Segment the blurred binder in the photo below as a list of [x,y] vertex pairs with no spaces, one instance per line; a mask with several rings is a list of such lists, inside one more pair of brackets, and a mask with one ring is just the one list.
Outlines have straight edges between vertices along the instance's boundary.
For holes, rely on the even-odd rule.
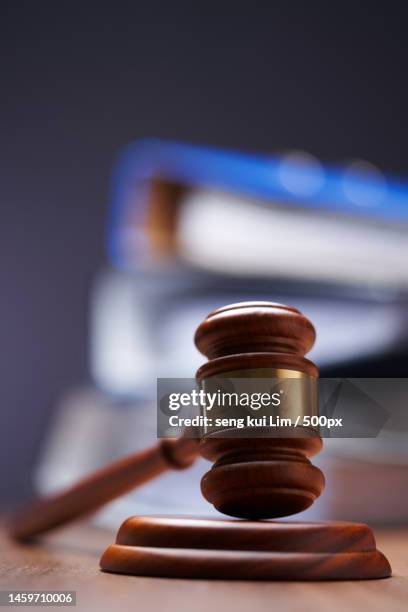
[[406,289],[408,280],[408,184],[382,175],[377,171],[356,165],[343,170],[325,167],[311,156],[295,154],[280,157],[261,157],[159,141],[146,141],[129,146],[120,159],[114,174],[109,243],[113,262],[122,268],[133,269],[150,260],[162,262],[174,258],[195,267],[227,275],[259,277],[351,286]]

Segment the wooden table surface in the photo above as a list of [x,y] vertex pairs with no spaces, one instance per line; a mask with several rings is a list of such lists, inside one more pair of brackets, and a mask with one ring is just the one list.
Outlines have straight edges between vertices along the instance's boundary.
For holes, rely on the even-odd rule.
[[238,582],[144,578],[103,573],[98,568],[99,557],[104,548],[114,540],[114,534],[83,524],[60,532],[28,547],[9,542],[4,532],[0,536],[0,588],[4,590],[77,590],[77,610],[119,610],[197,612],[229,612],[255,612],[263,610],[326,612],[365,610],[369,612],[390,612],[408,610],[408,530],[390,531],[376,530],[377,546],[388,556],[394,572],[393,578],[376,581],[311,583],[255,582]]

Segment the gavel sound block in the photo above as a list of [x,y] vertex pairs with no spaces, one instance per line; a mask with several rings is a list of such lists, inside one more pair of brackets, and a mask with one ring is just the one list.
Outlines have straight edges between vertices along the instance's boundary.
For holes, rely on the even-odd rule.
[[[324,478],[322,472],[309,461],[322,447],[321,438],[313,431],[299,431],[294,435],[285,430],[272,437],[234,437],[204,434],[199,443],[199,454],[215,463],[200,483],[203,496],[222,513],[244,520],[211,520],[165,517],[133,517],[124,522],[118,532],[116,543],[107,549],[101,558],[100,567],[106,571],[151,576],[219,579],[296,580],[339,580],[384,578],[391,574],[390,565],[382,553],[377,550],[372,532],[366,525],[346,523],[305,523],[277,522],[264,520],[298,513],[310,506],[323,490]],[[318,369],[304,356],[311,348],[315,339],[315,331],[311,323],[295,308],[267,302],[256,302],[230,305],[212,312],[197,329],[195,341],[198,348],[210,360],[197,371],[197,380],[202,384],[206,379],[224,374],[238,378],[244,376],[318,378]]]

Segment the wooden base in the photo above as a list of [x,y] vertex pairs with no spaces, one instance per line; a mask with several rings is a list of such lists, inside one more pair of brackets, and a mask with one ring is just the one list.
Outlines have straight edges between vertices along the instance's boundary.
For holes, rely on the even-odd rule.
[[105,571],[146,576],[203,579],[246,580],[359,580],[384,578],[391,576],[391,568],[385,556],[377,550],[372,531],[365,524],[341,523],[313,523],[201,519],[178,517],[131,517],[122,524],[118,532],[116,543],[107,548],[100,560],[101,569]]

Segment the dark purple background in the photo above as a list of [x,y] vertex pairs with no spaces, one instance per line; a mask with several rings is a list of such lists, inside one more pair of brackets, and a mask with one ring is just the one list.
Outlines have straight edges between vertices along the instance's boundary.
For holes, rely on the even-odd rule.
[[245,3],[245,11],[237,2],[208,4],[161,2],[63,2],[4,0],[0,6],[1,107],[0,122],[1,289],[0,318],[2,331],[0,476],[2,497],[10,499],[28,494],[30,470],[55,399],[66,388],[87,378],[87,315],[89,287],[95,273],[105,262],[104,235],[109,177],[115,153],[130,140],[148,136],[184,140],[249,150],[274,151],[285,148],[303,148],[328,161],[341,161],[354,157],[368,159],[383,169],[408,175],[407,118],[408,113],[406,16],[396,3],[379,3],[291,2]]

